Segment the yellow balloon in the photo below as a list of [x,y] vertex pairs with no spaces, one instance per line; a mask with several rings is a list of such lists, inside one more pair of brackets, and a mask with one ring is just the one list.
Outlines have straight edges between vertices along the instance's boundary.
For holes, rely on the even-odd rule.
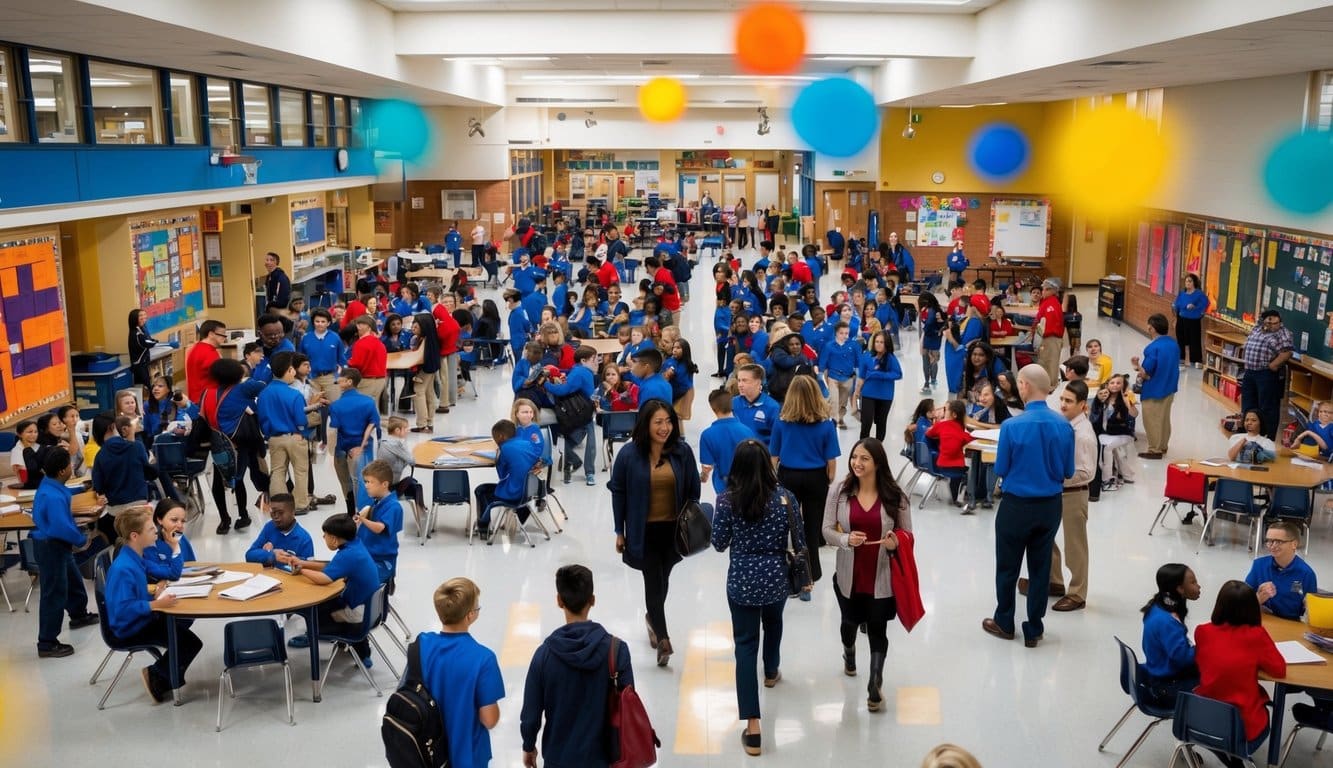
[[687,97],[685,88],[679,80],[667,77],[656,77],[639,87],[638,98],[640,112],[645,119],[654,122],[670,122],[678,119],[685,113]]
[[1157,189],[1163,178],[1169,143],[1156,123],[1124,108],[1104,107],[1078,116],[1067,128],[1058,143],[1056,155],[1059,185],[1064,193],[1081,211],[1089,214],[1114,216],[1140,205]]

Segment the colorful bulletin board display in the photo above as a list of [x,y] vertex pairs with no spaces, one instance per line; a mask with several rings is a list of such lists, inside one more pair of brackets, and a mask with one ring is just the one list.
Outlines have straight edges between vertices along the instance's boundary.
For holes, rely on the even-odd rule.
[[1139,284],[1147,286],[1157,295],[1175,294],[1178,290],[1179,282],[1177,271],[1181,263],[1182,241],[1182,226],[1175,224],[1165,224],[1158,222],[1140,222],[1138,231],[1136,273],[1136,280]]
[[1203,220],[1187,218],[1185,222],[1185,241],[1181,277],[1183,281],[1184,275],[1193,274],[1199,276],[1201,288],[1205,264],[1205,251],[1207,223]]
[[990,253],[993,257],[1001,255],[1007,259],[1045,259],[1049,253],[1049,238],[1051,223],[1051,206],[1049,200],[1003,200],[997,199],[992,201],[991,212]]
[[955,232],[959,225],[959,210],[928,209],[923,207],[918,213],[918,229],[916,241],[919,246],[952,248],[955,241]]
[[1262,307],[1281,310],[1284,325],[1291,331],[1296,352],[1327,361],[1333,346],[1333,305],[1329,304],[1330,282],[1333,278],[1333,241],[1269,230],[1266,252]]
[[1206,275],[1204,279],[1204,289],[1211,302],[1210,315],[1240,326],[1247,330],[1256,322],[1259,293],[1262,282],[1262,274],[1265,231],[1212,221],[1208,226],[1207,241]]
[[0,426],[7,427],[18,421],[73,399],[64,296],[59,257],[59,232],[55,229],[18,231],[0,234],[0,398]]
[[289,202],[293,245],[296,255],[324,247],[326,243],[326,222],[323,201],[317,196],[294,198]]
[[148,313],[147,328],[150,334],[162,333],[179,326],[194,322],[204,305],[200,228],[197,215],[190,211],[167,218],[133,220],[129,223],[138,305]]

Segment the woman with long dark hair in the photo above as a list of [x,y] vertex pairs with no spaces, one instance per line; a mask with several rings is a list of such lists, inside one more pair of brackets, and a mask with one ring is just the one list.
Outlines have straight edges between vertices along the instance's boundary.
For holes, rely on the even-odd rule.
[[742,734],[743,749],[752,756],[761,754],[759,694],[755,668],[760,649],[761,626],[764,687],[772,688],[780,679],[780,646],[783,629],[783,612],[789,596],[785,552],[790,547],[799,552],[806,544],[800,524],[792,525],[798,503],[794,495],[778,483],[769,452],[759,440],[747,439],[737,445],[724,491],[718,497],[712,532],[712,544],[719,551],[731,550],[726,589],[732,622],[735,660],[735,678],[740,719],[747,722]]
[[642,573],[644,584],[646,615],[650,644],[657,652],[657,666],[666,666],[673,651],[665,616],[665,606],[671,570],[682,559],[675,546],[676,521],[683,506],[700,498],[701,486],[698,464],[693,451],[684,439],[680,422],[671,406],[661,400],[653,399],[642,405],[630,442],[615,458],[608,486],[611,492],[617,552],[626,564]]
[[146,329],[147,313],[141,309],[133,309],[128,316],[128,354],[134,383],[147,389],[151,383],[149,373],[150,354],[152,349],[162,343],[152,338]]
[[1171,563],[1159,567],[1156,574],[1157,591],[1142,608],[1143,618],[1142,646],[1144,655],[1145,683],[1154,697],[1164,705],[1171,706],[1179,691],[1192,691],[1199,682],[1199,672],[1195,660],[1195,649],[1190,642],[1185,620],[1188,614],[1188,601],[1197,600],[1201,593],[1201,588],[1193,571],[1187,565]]
[[895,383],[902,378],[901,366],[895,355],[891,335],[883,331],[877,331],[870,339],[866,352],[862,354],[858,370],[857,389],[853,396],[853,403],[859,402],[860,440],[869,437],[873,422],[876,440],[883,441],[887,430],[887,420],[895,395]]
[[[416,426],[410,431],[421,433],[433,432],[433,421],[436,408],[440,401],[435,392],[435,381],[441,365],[440,347],[433,314],[423,312],[415,315],[412,324],[412,349],[420,349],[423,354],[422,362],[413,375],[413,406],[416,416]],[[445,386],[453,386],[454,382],[450,381]]]
[[[818,554],[822,541],[819,533],[822,505],[835,475],[837,458],[841,455],[836,426],[829,416],[827,400],[823,397],[813,376],[803,374],[792,377],[778,420],[772,427],[770,446],[780,480],[799,500],[806,538],[812,549],[810,563],[812,580],[817,581],[823,576]],[[802,601],[810,599],[807,593],[801,596]]]
[[865,625],[869,641],[871,663],[867,705],[871,712],[883,708],[883,670],[888,647],[887,624],[896,617],[896,605],[890,581],[890,558],[899,545],[894,530],[912,531],[910,500],[894,480],[883,445],[878,439],[863,438],[854,445],[850,453],[848,474],[841,484],[832,488],[826,497],[822,528],[822,540],[837,549],[834,587],[840,611],[840,635],[843,647],[844,673],[849,676],[857,675],[855,646],[859,625]]
[[1201,289],[1200,276],[1191,272],[1185,276],[1182,289],[1177,295],[1172,305],[1176,316],[1176,335],[1180,350],[1180,366],[1185,367],[1187,352],[1195,368],[1201,368],[1202,362],[1201,321],[1210,305],[1210,299]]
[[976,340],[969,345],[963,368],[961,389],[958,396],[971,405],[976,403],[982,386],[992,383],[997,373],[1004,369],[1004,364],[995,354],[994,350],[987,342]]
[[[254,412],[257,395],[264,390],[265,383],[254,379],[244,379],[245,367],[238,361],[222,357],[210,366],[209,373],[216,386],[205,390],[201,396],[199,406],[201,415],[209,426],[232,439],[236,452],[235,476],[233,488],[238,512],[237,530],[244,530],[250,523],[243,475],[248,471],[252,482],[261,496],[270,488],[270,478],[261,468],[259,459],[267,449],[262,437],[248,439],[238,431],[239,424],[247,411]],[[231,530],[231,519],[227,511],[225,498],[226,482],[221,472],[213,471],[212,496],[221,518],[216,533],[225,534]]]

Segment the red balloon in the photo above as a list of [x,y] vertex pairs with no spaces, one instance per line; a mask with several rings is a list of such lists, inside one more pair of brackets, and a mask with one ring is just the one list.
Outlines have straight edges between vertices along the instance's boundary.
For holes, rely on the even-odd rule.
[[789,74],[799,70],[805,51],[805,30],[800,14],[792,7],[779,3],[762,2],[751,6],[740,14],[735,32],[735,55],[742,69],[749,72],[774,75]]

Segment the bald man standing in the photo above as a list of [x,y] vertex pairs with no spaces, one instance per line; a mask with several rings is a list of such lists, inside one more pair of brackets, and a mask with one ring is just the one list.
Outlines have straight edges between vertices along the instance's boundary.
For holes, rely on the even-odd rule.
[[1026,557],[1030,581],[1027,598],[1028,620],[1021,625],[1026,647],[1035,649],[1045,631],[1042,620],[1047,609],[1054,538],[1062,521],[1062,495],[1065,480],[1074,477],[1074,427],[1060,414],[1050,409],[1045,402],[1052,380],[1041,365],[1029,364],[1018,372],[1019,394],[1025,404],[1024,412],[1006,421],[1001,427],[995,463],[995,474],[1002,479],[1002,496],[996,516],[996,588],[997,604],[993,617],[983,620],[982,627],[986,633],[1004,639],[1014,639],[1015,594],[1021,566]]

